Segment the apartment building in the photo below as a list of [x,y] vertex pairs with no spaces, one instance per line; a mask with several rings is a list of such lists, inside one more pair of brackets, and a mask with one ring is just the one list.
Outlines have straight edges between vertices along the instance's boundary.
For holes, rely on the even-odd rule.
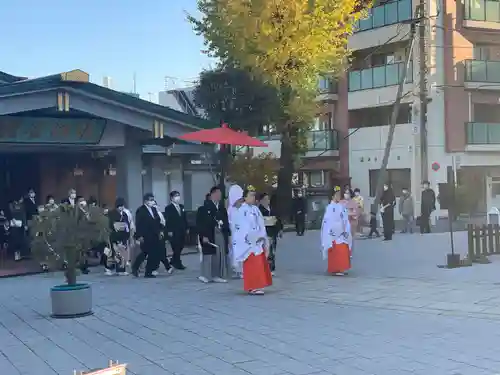
[[[457,167],[457,178],[463,184],[471,186],[471,194],[477,195],[476,210],[484,212],[492,207],[500,207],[500,2],[491,0],[426,0],[426,47],[428,107],[427,118],[427,145],[428,163],[424,166],[434,190],[439,191],[440,184],[446,183],[453,165]],[[388,133],[392,107],[396,97],[398,83],[405,68],[404,59],[411,45],[408,21],[412,19],[419,0],[400,0],[375,4],[368,18],[360,21],[356,32],[349,41],[353,54],[353,62],[348,74],[347,91],[338,93],[340,103],[344,94],[347,98],[347,110],[349,127],[348,148],[348,168],[352,185],[360,188],[369,201],[374,198],[376,182],[383,156]],[[419,42],[413,47],[403,91],[403,97],[388,165],[388,177],[398,196],[404,186],[412,190],[419,209],[421,172],[419,73]],[[446,215],[445,206],[436,215]]]

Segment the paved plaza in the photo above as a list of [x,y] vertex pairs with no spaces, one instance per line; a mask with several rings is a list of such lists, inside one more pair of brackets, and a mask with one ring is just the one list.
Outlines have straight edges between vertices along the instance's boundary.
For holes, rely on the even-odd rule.
[[[72,375],[74,371],[102,367],[111,359],[129,364],[129,373],[139,375],[309,375],[397,375],[489,375],[500,374],[500,259],[492,258],[493,264],[450,270],[439,269],[435,265],[442,264],[449,249],[449,234],[416,235],[397,235],[391,243],[374,240],[358,240],[354,255],[354,268],[348,277],[326,277],[318,246],[319,232],[307,232],[303,238],[287,233],[278,250],[278,276],[266,296],[246,296],[242,291],[239,279],[226,284],[203,285],[196,280],[198,255],[185,256],[188,270],[150,280],[127,277],[106,277],[97,271],[80,279],[92,283],[95,307],[93,316],[76,320],[54,320],[49,318],[49,287],[61,282],[61,274],[0,279],[0,374]],[[457,246],[463,253],[466,244],[465,232],[456,235]]]

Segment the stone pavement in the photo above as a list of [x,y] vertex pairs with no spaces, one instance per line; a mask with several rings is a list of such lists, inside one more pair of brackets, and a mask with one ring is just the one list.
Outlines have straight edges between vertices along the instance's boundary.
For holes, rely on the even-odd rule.
[[[236,280],[226,284],[203,285],[196,280],[197,255],[185,256],[189,270],[151,280],[128,277],[106,277],[96,271],[80,279],[93,284],[95,316],[74,320],[53,320],[49,318],[49,288],[61,281],[61,274],[32,276],[0,280],[0,374],[69,375],[74,371],[104,366],[110,358],[129,365],[129,373],[139,375],[356,375],[360,374],[383,375],[500,375],[500,356],[497,346],[500,341],[500,261],[494,258],[492,264],[452,270],[437,269],[436,264],[443,263],[449,247],[449,234],[415,235],[396,235],[391,244],[377,240],[361,240],[356,243],[353,270],[348,277],[326,277],[317,244],[319,240],[318,232],[307,232],[303,238],[287,233],[280,245],[277,261],[279,274],[266,296],[246,296],[241,290],[241,282]],[[456,235],[457,249],[464,252],[466,244],[465,232]]]

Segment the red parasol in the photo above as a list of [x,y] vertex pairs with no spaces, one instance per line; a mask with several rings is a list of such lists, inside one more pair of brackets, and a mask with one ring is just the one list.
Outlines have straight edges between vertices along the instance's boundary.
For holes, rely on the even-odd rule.
[[222,145],[244,146],[255,147],[267,147],[267,144],[242,132],[240,132],[233,130],[224,122],[219,128],[207,129],[185,134],[179,137],[179,139],[186,141],[217,144]]

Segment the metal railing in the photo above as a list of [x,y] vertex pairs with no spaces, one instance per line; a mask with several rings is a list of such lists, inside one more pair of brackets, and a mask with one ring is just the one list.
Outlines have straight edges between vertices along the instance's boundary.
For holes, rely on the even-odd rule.
[[472,82],[481,82],[500,83],[500,61],[486,60],[465,60],[465,81]]
[[329,129],[325,130],[312,130],[308,132],[307,137],[307,151],[314,151],[339,150],[339,142],[338,131],[334,129]]
[[464,15],[465,20],[477,21],[492,22],[500,23],[500,2],[493,0],[464,0],[464,6],[465,10]]
[[500,123],[487,123],[473,122],[469,122],[465,124],[466,138],[466,144],[471,145],[486,145],[491,144],[496,145],[500,145]]
[[369,10],[369,16],[365,19],[357,21],[355,25],[355,32],[359,32],[395,24],[412,19],[412,0],[401,0],[399,1],[393,1],[374,7]]
[[[349,71],[349,92],[390,86],[399,84],[402,75],[406,67],[404,62],[397,62],[399,63],[390,64],[359,70]],[[406,83],[413,82],[413,69],[412,62],[410,62],[406,76]]]

